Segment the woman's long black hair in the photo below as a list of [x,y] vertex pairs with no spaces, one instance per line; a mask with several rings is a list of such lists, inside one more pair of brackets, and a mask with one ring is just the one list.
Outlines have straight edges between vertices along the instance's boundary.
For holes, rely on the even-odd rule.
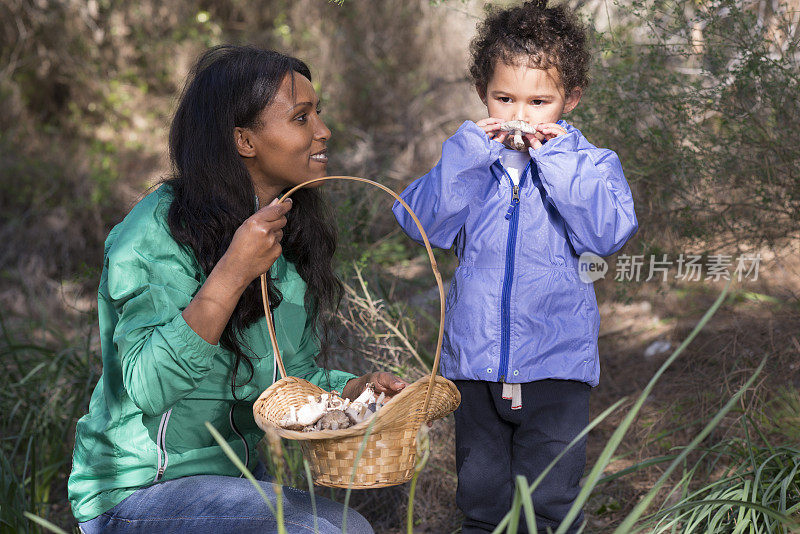
[[[169,226],[174,239],[191,248],[207,276],[229,247],[235,231],[255,210],[255,190],[250,176],[234,144],[234,127],[256,127],[259,114],[272,101],[285,75],[297,73],[311,80],[309,68],[300,60],[280,53],[248,46],[223,45],[213,48],[204,53],[193,68],[184,88],[170,130],[169,141],[172,175],[166,183],[171,186],[174,196],[168,215]],[[293,206],[288,214],[282,245],[284,258],[293,263],[307,285],[305,306],[312,319],[314,333],[327,332],[327,328],[319,328],[318,319],[327,311],[337,307],[342,295],[342,285],[333,270],[332,261],[337,239],[336,228],[327,205],[314,189],[302,189],[292,194]],[[259,280],[257,277],[244,291],[221,337],[220,344],[235,355],[230,385],[235,399],[235,388],[252,380],[254,369],[252,358],[257,356],[244,345],[243,331],[263,315]],[[273,310],[280,303],[282,296],[270,279],[269,300]],[[242,362],[249,369],[249,376],[243,384],[237,384],[238,371]],[[322,348],[327,345],[323,335]]]

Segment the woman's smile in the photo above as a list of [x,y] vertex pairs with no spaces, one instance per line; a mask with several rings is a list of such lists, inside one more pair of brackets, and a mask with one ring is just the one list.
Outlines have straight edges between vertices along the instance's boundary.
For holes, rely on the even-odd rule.
[[328,160],[327,149],[326,147],[320,151],[311,155],[309,159],[317,163],[321,163],[323,165],[327,165]]

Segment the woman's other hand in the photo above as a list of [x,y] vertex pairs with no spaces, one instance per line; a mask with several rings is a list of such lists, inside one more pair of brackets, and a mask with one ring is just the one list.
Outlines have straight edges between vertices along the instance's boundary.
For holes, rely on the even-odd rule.
[[232,279],[237,280],[239,285],[243,288],[263,273],[267,272],[282,252],[281,242],[283,235],[283,229],[287,223],[286,214],[291,208],[291,199],[278,203],[277,197],[267,206],[260,209],[250,217],[237,229],[227,250],[220,262],[224,265],[226,271]]
[[384,393],[389,399],[401,391],[409,384],[389,372],[377,372],[366,374],[360,377],[354,378],[347,382],[342,393],[343,397],[353,400],[363,392],[366,387],[367,383],[372,383],[376,394]]

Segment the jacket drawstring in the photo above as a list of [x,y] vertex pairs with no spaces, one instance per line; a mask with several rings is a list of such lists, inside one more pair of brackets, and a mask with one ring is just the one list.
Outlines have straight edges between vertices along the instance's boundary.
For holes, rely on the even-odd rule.
[[511,409],[513,410],[522,409],[521,388],[521,383],[516,383],[512,384],[503,382],[502,398],[506,400],[511,400]]

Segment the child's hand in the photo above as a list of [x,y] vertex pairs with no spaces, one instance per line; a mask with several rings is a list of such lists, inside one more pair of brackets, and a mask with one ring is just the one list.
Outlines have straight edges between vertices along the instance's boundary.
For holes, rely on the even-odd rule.
[[535,134],[524,134],[525,137],[534,149],[540,149],[544,141],[548,141],[556,137],[567,134],[566,129],[555,123],[542,123],[534,125],[537,130]]
[[477,121],[476,125],[485,131],[489,139],[495,140],[503,144],[510,132],[505,132],[500,130],[500,126],[505,122],[503,119],[492,118],[490,117]]

